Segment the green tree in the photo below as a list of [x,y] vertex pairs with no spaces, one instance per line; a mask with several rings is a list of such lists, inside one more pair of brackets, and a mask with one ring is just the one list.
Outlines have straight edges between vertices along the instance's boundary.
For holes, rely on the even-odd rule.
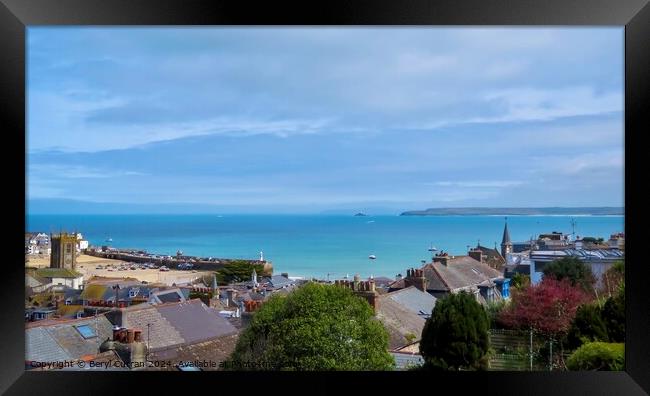
[[625,342],[625,287],[623,285],[615,296],[608,298],[602,309],[602,316],[608,332],[609,340],[613,342]]
[[451,294],[437,301],[431,316],[425,323],[420,344],[420,351],[425,361],[426,368],[448,370],[473,369],[486,369],[488,361],[489,339],[488,331],[489,327],[489,320],[485,309],[478,303],[473,295],[465,292]]
[[529,285],[530,283],[530,276],[525,274],[517,273],[516,273],[512,276],[511,281],[511,285],[512,287],[517,289],[521,289]]
[[220,284],[246,281],[250,280],[254,268],[258,275],[262,274],[264,268],[263,264],[252,264],[248,261],[244,260],[235,260],[225,265],[223,268],[216,271],[217,280]]
[[372,308],[365,300],[354,295],[351,290],[337,286],[309,283],[286,296],[274,295],[256,312],[249,326],[242,332],[228,366],[235,369],[288,370],[388,370],[394,368],[394,360],[388,352],[388,334],[381,323],[374,318]]
[[544,276],[553,277],[558,280],[567,279],[570,281],[572,286],[580,285],[585,291],[591,291],[595,282],[595,278],[590,268],[579,259],[575,257],[564,257],[564,258],[556,260],[548,264],[544,269]]
[[591,342],[583,345],[571,354],[567,362],[567,368],[571,370],[592,370],[613,371],[624,370],[624,343],[619,343]]
[[506,303],[505,299],[500,301],[488,303],[485,307],[486,313],[487,313],[490,326],[490,328],[494,328],[498,327],[499,322],[498,320],[502,310],[506,308]]
[[624,285],[625,273],[625,269],[624,260],[621,260],[614,263],[614,265],[605,272],[602,277],[602,283],[601,291],[608,296],[613,296],[611,295],[615,293]]
[[586,342],[599,341],[605,342],[609,341],[607,328],[601,314],[601,309],[596,305],[590,304],[586,304],[579,307],[567,335],[567,343],[569,348],[573,349],[577,348]]

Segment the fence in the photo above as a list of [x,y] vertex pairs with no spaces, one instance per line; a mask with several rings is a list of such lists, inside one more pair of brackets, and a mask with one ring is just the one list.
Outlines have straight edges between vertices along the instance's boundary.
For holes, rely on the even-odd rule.
[[528,331],[496,329],[491,329],[489,333],[492,352],[489,362],[489,370],[496,370],[521,371],[549,371],[549,357],[552,353],[553,369],[561,368],[563,360],[566,360],[568,353],[561,355],[557,343],[553,342],[553,349],[551,353],[549,339]]

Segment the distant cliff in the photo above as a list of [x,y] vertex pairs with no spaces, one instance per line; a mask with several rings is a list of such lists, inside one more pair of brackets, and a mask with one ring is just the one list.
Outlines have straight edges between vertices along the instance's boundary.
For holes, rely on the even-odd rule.
[[469,207],[465,208],[431,208],[424,210],[407,211],[400,214],[400,216],[419,216],[452,215],[624,215],[624,208],[620,207],[555,207],[533,208],[494,208]]

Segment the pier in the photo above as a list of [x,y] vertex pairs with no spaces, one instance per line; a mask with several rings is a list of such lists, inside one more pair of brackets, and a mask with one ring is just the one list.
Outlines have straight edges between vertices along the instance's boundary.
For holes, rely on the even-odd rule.
[[227,258],[215,258],[209,261],[193,256],[180,255],[174,256],[170,256],[160,255],[133,250],[116,249],[103,251],[95,249],[87,249],[84,254],[107,259],[112,259],[136,263],[152,263],[159,266],[166,265],[170,270],[175,270],[179,264],[188,262],[192,264],[194,269],[198,271],[215,271],[225,267],[232,262],[241,261],[246,262],[250,265],[258,265],[263,264],[263,276],[271,276],[273,272],[273,266],[271,262],[266,260],[237,259]]

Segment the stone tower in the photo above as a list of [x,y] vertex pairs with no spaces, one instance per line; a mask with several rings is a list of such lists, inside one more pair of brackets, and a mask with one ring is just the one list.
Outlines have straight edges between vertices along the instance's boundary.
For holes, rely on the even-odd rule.
[[77,238],[76,233],[69,234],[62,232],[60,234],[51,236],[51,245],[50,268],[57,268],[76,269],[76,250]]
[[501,254],[504,258],[505,259],[507,254],[512,253],[513,247],[512,249],[512,244],[509,233],[507,223],[507,218],[506,216],[504,230],[501,245]]

